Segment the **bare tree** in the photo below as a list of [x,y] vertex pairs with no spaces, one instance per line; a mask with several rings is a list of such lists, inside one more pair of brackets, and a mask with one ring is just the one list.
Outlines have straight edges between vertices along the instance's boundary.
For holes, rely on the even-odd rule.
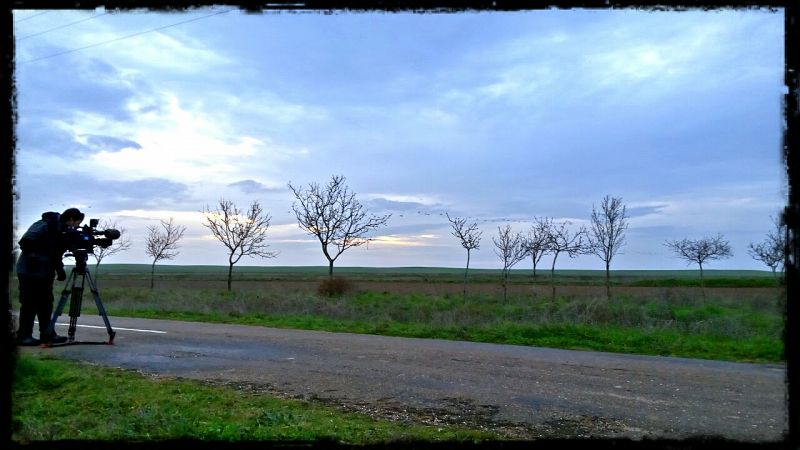
[[510,224],[503,227],[498,227],[498,234],[497,238],[493,237],[492,239],[495,246],[494,252],[503,262],[502,276],[503,296],[505,302],[507,299],[507,282],[511,268],[516,264],[527,256],[527,252],[524,246],[524,237],[519,233],[512,233]]
[[553,254],[553,259],[551,269],[551,276],[554,280],[554,270],[558,256],[562,253],[566,253],[571,259],[587,252],[587,231],[585,227],[581,227],[573,233],[568,227],[572,223],[569,221],[563,221],[558,224],[554,224],[551,228],[551,233],[547,248],[549,252]]
[[523,244],[529,256],[531,256],[533,268],[533,273],[532,278],[535,279],[537,266],[543,255],[549,251],[549,240],[550,242],[553,226],[553,222],[551,218],[542,218],[534,217],[534,221]]
[[612,198],[607,195],[603,200],[599,212],[593,205],[592,209],[589,242],[588,247],[590,251],[604,261],[605,265],[607,299],[610,299],[610,262],[625,242],[625,232],[628,226],[626,218],[626,207],[622,203],[621,198]]
[[97,275],[100,263],[103,259],[114,255],[121,252],[129,250],[132,245],[131,239],[127,235],[125,228],[119,227],[117,221],[106,221],[104,220],[99,223],[98,229],[117,229],[120,233],[120,238],[115,240],[114,241],[111,246],[105,247],[100,246],[96,247],[91,255],[96,260],[95,269],[95,278]]
[[554,255],[553,256],[551,271],[552,296],[554,300],[556,291],[554,271],[558,256],[562,253],[566,253],[570,258],[574,258],[579,255],[587,253],[587,230],[583,226],[574,232],[568,228],[571,222],[566,220],[552,226],[548,246],[548,252]]
[[368,215],[368,211],[357,199],[355,193],[349,191],[345,183],[346,177],[333,175],[327,185],[323,187],[316,183],[310,183],[307,190],[289,183],[288,186],[294,195],[296,200],[292,206],[301,229],[317,237],[321,245],[323,253],[329,263],[329,278],[333,275],[334,262],[348,248],[356,247],[371,241],[365,236],[371,231],[386,224],[391,215],[380,216]]
[[719,234],[715,237],[706,237],[695,240],[685,238],[678,241],[666,241],[665,245],[674,251],[679,258],[686,260],[688,264],[697,263],[700,269],[701,285],[703,284],[703,264],[708,261],[731,257],[733,254],[729,243],[724,239],[722,234]]
[[182,237],[186,229],[185,226],[176,225],[171,217],[168,222],[160,220],[161,229],[153,225],[147,226],[148,234],[145,241],[146,246],[145,250],[147,255],[151,256],[154,259],[151,267],[151,290],[154,286],[154,272],[156,263],[161,260],[167,260],[172,259],[179,254],[177,243]]
[[464,299],[466,302],[467,284],[467,277],[470,260],[470,254],[471,250],[479,248],[482,232],[478,230],[477,222],[467,223],[468,218],[451,218],[446,212],[446,217],[451,224],[452,230],[451,234],[459,240],[462,246],[467,252],[467,258],[464,278],[463,293]]
[[267,251],[266,234],[270,224],[271,216],[263,211],[258,201],[253,202],[244,216],[231,200],[220,199],[218,208],[212,211],[207,204],[203,211],[206,221],[203,225],[211,230],[213,236],[223,244],[229,251],[229,268],[227,282],[227,291],[231,290],[233,266],[244,256],[270,258],[277,256],[277,252]]
[[749,243],[748,252],[755,260],[760,261],[767,265],[772,271],[774,275],[778,266],[784,266],[786,257],[788,253],[788,243],[786,235],[786,227],[783,222],[772,218],[775,228],[768,233],[765,240],[757,244]]

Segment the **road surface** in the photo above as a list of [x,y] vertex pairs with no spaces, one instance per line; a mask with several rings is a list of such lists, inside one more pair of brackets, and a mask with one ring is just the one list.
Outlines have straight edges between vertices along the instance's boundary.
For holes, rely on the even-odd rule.
[[[159,376],[192,378],[280,396],[310,400],[385,418],[432,423],[452,423],[499,430],[512,438],[533,439],[539,437],[592,437],[682,439],[700,436],[762,442],[781,441],[788,427],[786,399],[786,364],[748,364],[668,357],[657,357],[464,342],[266,328],[262,327],[111,317],[110,321],[117,333],[113,345],[76,345],[48,348],[21,348],[25,352],[41,352],[116,368],[132,369]],[[104,341],[108,338],[100,316],[80,316],[75,339],[79,341]],[[67,335],[66,316],[59,317],[57,332]]]

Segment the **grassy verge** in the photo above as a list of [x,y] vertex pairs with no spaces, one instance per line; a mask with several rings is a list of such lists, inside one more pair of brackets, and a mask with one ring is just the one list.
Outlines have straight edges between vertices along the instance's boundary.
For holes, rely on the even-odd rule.
[[711,332],[701,333],[684,333],[669,329],[643,329],[631,327],[587,325],[583,324],[524,325],[512,323],[503,323],[492,326],[452,326],[446,327],[386,321],[375,323],[335,320],[322,316],[274,316],[257,314],[236,317],[183,311],[120,311],[121,316],[181,320],[214,323],[227,323],[299,329],[435,339],[442,339],[569,349],[587,350],[665,356],[673,356],[746,362],[778,362],[784,359],[782,342],[779,337],[762,337],[738,338]]
[[657,355],[754,362],[775,362],[783,360],[783,316],[780,301],[770,297],[748,297],[747,291],[734,297],[699,297],[691,293],[676,293],[669,289],[655,288],[644,296],[618,295],[609,301],[602,297],[584,296],[531,297],[522,295],[512,296],[505,302],[497,295],[471,295],[466,302],[461,295],[446,295],[357,292],[334,298],[324,298],[308,292],[233,292],[183,289],[157,290],[127,288],[107,291],[106,307],[112,315],[197,321],[426,338],[433,338]]
[[[708,271],[704,287],[700,287],[696,271],[618,271],[608,300],[602,271],[557,271],[553,286],[545,276],[532,285],[525,270],[515,274],[507,300],[503,298],[494,270],[476,270],[470,277],[469,295],[464,299],[461,290],[461,270],[428,268],[384,269],[344,268],[349,286],[342,295],[328,298],[317,293],[323,268],[241,268],[232,292],[223,289],[226,272],[217,267],[166,266],[154,289],[148,289],[150,275],[133,266],[104,266],[99,286],[109,315],[245,324],[277,327],[512,344],[754,362],[775,362],[784,360],[783,336],[786,290],[771,273],[754,271]],[[97,312],[91,297],[84,294],[85,313]],[[11,297],[16,298],[16,282],[11,283]],[[495,281],[480,284],[481,277]],[[62,287],[56,285],[56,299]]]
[[223,387],[211,387],[192,380],[148,379],[136,373],[23,354],[18,358],[12,392],[13,408],[12,437],[15,442],[24,443],[45,440],[104,440],[147,441],[194,439],[230,441],[266,440],[279,441],[328,441],[352,444],[377,444],[407,440],[472,442],[498,438],[488,433],[446,426],[427,426],[376,420],[362,415],[340,411],[299,401],[278,399],[264,394],[246,393]]

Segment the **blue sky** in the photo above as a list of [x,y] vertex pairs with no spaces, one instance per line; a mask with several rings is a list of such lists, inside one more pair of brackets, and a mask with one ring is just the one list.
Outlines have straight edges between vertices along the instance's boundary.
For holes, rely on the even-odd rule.
[[[762,241],[785,202],[787,190],[781,153],[784,83],[784,13],[764,10],[670,11],[614,10],[558,10],[429,14],[281,12],[248,14],[226,6],[179,12],[15,11],[17,119],[15,226],[20,234],[45,211],[79,207],[90,217],[118,222],[134,244],[104,263],[151,263],[144,250],[146,227],[171,218],[187,228],[177,257],[168,264],[227,264],[227,251],[202,225],[202,209],[226,198],[245,210],[255,199],[273,216],[267,238],[277,259],[242,259],[238,265],[326,265],[317,240],[298,229],[287,184],[323,183],[339,173],[372,213],[393,215],[369,245],[345,251],[336,266],[464,266],[466,254],[451,233],[445,214],[479,220],[483,236],[480,249],[472,253],[471,267],[499,268],[491,239],[503,225],[525,232],[536,215],[571,221],[574,227],[587,224],[593,207],[606,195],[621,197],[630,217],[626,244],[612,262],[612,269],[686,269],[662,244],[666,240],[723,234],[733,246],[734,258],[710,263],[709,269],[768,269],[747,254],[748,243]],[[559,257],[557,268],[601,269],[604,263],[595,256]]]

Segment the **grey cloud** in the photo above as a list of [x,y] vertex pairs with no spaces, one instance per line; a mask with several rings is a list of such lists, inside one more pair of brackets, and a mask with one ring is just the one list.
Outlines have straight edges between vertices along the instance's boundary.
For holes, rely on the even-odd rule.
[[275,192],[282,191],[282,189],[271,188],[261,183],[257,182],[253,180],[243,180],[227,185],[230,187],[236,187],[240,189],[245,193],[250,194]]
[[667,206],[667,204],[658,204],[660,205],[634,207],[626,208],[626,212],[628,217],[632,217],[645,216],[649,214],[657,213]]
[[117,138],[111,136],[93,135],[88,135],[87,138],[88,145],[93,149],[100,151],[118,151],[127,148],[142,149],[141,145],[136,142],[130,140]]
[[80,155],[90,150],[88,147],[76,141],[71,133],[52,126],[42,120],[32,120],[27,122],[24,126],[18,126],[17,131],[17,151],[26,152],[36,152],[66,155]]
[[17,74],[17,87],[20,116],[37,116],[45,119],[52,118],[63,120],[70,117],[77,111],[99,114],[121,121],[132,120],[132,112],[126,107],[133,97],[152,90],[142,81],[125,77],[114,67],[106,63],[95,60],[79,63],[53,59],[34,63],[21,67]]
[[131,209],[157,209],[184,208],[183,202],[191,201],[188,186],[165,179],[153,178],[130,181],[122,181],[104,180],[89,176],[77,179],[73,176],[61,175],[45,177],[28,177],[18,180],[19,191],[33,198],[47,199],[47,203],[58,209],[59,205],[68,206],[79,204],[93,209],[106,210]]

